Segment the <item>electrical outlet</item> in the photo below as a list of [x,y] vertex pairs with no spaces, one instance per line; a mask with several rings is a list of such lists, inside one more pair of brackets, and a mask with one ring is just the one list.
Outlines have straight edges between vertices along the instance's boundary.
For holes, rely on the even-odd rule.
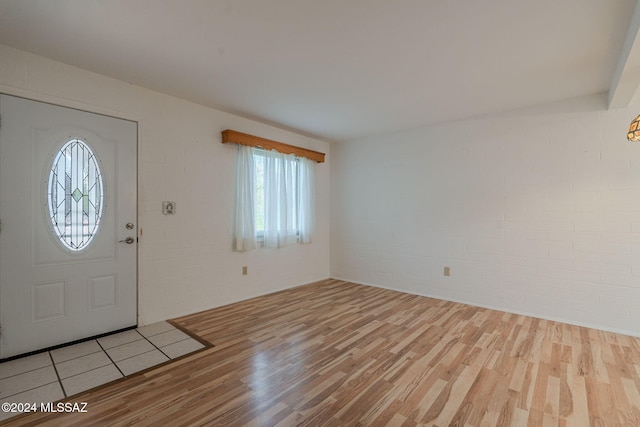
[[446,266],[444,268],[444,276],[450,276],[450,267]]
[[248,273],[248,267],[246,266],[242,266],[242,275],[247,275]]

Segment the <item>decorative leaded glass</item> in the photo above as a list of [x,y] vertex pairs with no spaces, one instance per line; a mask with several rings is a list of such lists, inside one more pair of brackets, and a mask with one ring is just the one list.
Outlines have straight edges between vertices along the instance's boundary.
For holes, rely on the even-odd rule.
[[50,170],[48,184],[48,199],[49,215],[54,233],[65,247],[73,251],[80,251],[88,245],[98,231],[103,211],[103,181],[95,154],[86,143],[78,139],[73,139],[65,143],[55,156]]

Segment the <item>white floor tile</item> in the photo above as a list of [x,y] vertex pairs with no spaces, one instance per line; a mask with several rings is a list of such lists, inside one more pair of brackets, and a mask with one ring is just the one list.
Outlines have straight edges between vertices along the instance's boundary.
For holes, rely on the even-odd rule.
[[33,389],[58,381],[58,379],[53,366],[46,367],[30,371],[7,378],[0,380],[0,398],[5,398],[12,395]]
[[195,351],[200,349],[204,347],[204,345],[197,341],[191,338],[177,342],[160,348],[160,350],[172,359],[176,358]]
[[137,329],[143,336],[148,337],[159,334],[165,332],[170,331],[176,329],[172,325],[167,322],[159,322],[152,324],[141,327]]
[[64,362],[55,365],[59,376],[62,379],[90,371],[97,368],[108,365],[112,363],[108,356],[103,352],[101,351]]
[[48,352],[38,354],[17,359],[11,361],[0,363],[0,379],[5,378],[51,365],[52,363],[50,356]]
[[98,341],[103,348],[106,349],[118,346],[135,341],[139,340],[144,339],[139,333],[134,330],[129,330],[123,332],[112,335],[106,336],[98,339]]
[[145,339],[143,339],[105,350],[112,360],[116,362],[141,354],[154,350],[155,348],[150,342]]
[[122,375],[114,365],[111,364],[97,369],[64,379],[62,379],[62,383],[66,392],[67,396],[71,396],[117,379],[122,378]]
[[169,360],[167,357],[158,350],[154,350],[149,352],[138,355],[131,358],[120,361],[116,363],[119,368],[125,375],[129,375],[141,371]]
[[66,347],[59,348],[50,352],[53,359],[55,363],[58,363],[73,359],[93,353],[98,352],[103,350],[101,348],[95,340],[88,341]]
[[147,339],[157,347],[162,347],[190,338],[187,334],[177,329],[173,329],[173,330],[155,335],[147,337]]
[[[159,322],[135,330],[131,330],[69,346],[0,364],[0,400],[10,402],[53,402],[79,393],[121,378],[123,374],[130,375],[203,348],[203,344],[192,338],[167,322]],[[19,414],[0,413],[0,421]],[[51,362],[52,358],[55,366]]]
[[[41,403],[45,403],[54,402],[62,399],[65,397],[59,382],[56,382],[5,398],[3,398],[3,402],[16,403],[25,403],[27,402],[36,403],[39,409]],[[20,414],[18,413],[8,413],[0,412],[0,420],[3,420]]]

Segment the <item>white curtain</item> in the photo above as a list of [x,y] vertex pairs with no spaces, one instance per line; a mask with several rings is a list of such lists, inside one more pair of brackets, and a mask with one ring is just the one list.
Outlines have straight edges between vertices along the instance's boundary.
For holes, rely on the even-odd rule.
[[256,248],[255,213],[254,209],[255,203],[255,175],[253,153],[252,147],[242,145],[238,145],[238,151],[236,177],[236,197],[234,234],[235,250],[240,252],[250,250]]
[[264,225],[263,246],[267,248],[276,248],[295,243],[310,243],[313,231],[315,188],[314,175],[315,161],[284,154],[274,151],[259,151],[255,154],[260,162],[264,161],[264,182],[256,183],[261,177],[260,173],[256,174],[254,153],[256,149],[240,145],[238,149],[237,171],[236,182],[237,190],[235,213],[235,232],[234,238],[236,251],[247,251],[257,247],[256,217],[262,217],[262,213],[257,214],[257,192],[262,191],[256,188],[264,188]]
[[315,221],[315,168],[316,162],[306,158],[300,158],[299,165],[299,199],[299,207],[298,211],[299,243],[310,243]]
[[265,218],[264,229],[264,247],[271,248],[284,246],[297,242],[298,178],[298,161],[294,155],[286,155],[273,150],[265,152],[264,183]]

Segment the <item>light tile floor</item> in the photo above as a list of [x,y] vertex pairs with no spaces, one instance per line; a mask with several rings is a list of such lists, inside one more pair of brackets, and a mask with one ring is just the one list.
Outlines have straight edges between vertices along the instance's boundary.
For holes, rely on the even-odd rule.
[[[54,402],[132,374],[203,348],[203,344],[166,322],[160,322],[154,324],[65,347],[6,362],[0,363],[0,402],[19,403],[36,402],[39,408],[40,402]],[[19,414],[0,412],[0,421]]]

